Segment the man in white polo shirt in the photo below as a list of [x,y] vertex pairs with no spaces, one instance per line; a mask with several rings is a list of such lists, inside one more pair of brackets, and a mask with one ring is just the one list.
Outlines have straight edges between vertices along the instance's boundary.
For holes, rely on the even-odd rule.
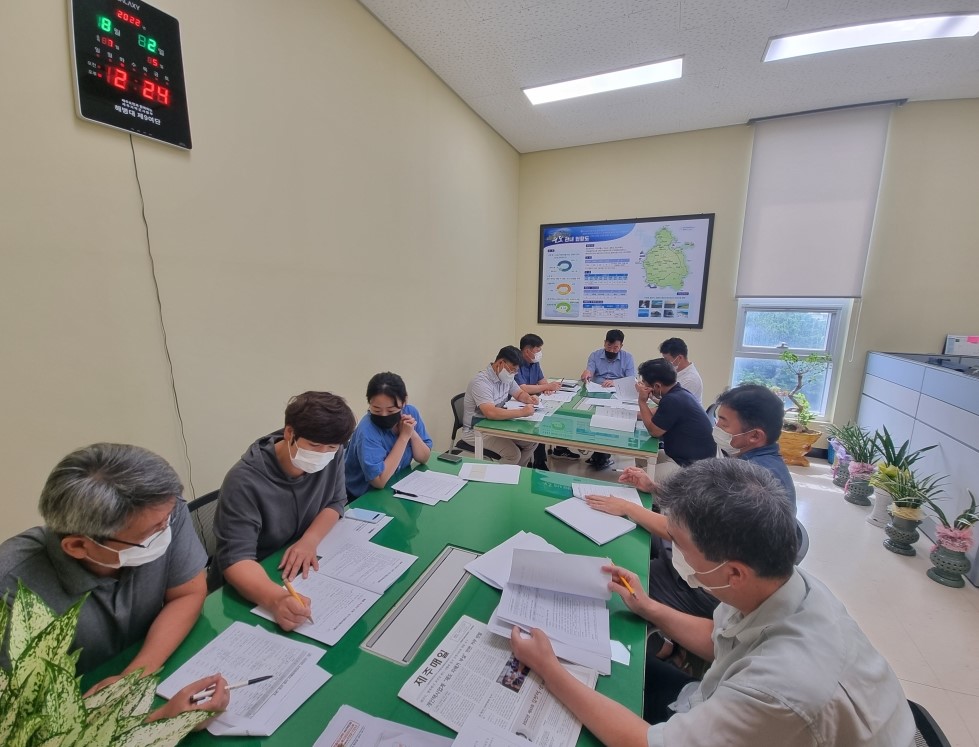
[[669,338],[660,345],[659,350],[663,358],[672,364],[677,372],[677,380],[680,385],[694,396],[698,402],[703,403],[703,382],[700,375],[695,366],[688,358],[688,348],[684,340],[677,338]]

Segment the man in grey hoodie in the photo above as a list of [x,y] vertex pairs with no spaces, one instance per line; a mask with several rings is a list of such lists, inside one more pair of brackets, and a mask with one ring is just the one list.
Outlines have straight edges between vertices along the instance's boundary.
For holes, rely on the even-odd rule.
[[331,393],[309,391],[292,398],[285,409],[285,428],[258,439],[228,473],[222,485],[213,526],[218,545],[212,569],[212,580],[219,580],[221,574],[242,596],[268,610],[282,629],[292,630],[312,616],[308,598],[300,602],[267,574],[259,562],[286,545],[287,549],[279,566],[283,578],[290,580],[300,573],[307,577],[310,568],[318,570],[316,547],[342,516],[346,499],[343,450],[357,423],[351,410],[342,398]]

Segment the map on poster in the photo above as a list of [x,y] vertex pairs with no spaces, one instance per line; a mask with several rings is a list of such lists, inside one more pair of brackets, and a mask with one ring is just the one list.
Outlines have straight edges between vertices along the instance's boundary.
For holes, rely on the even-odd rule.
[[541,257],[539,295],[539,321],[585,324],[702,328],[709,265],[714,213],[586,223],[546,224],[540,227]]

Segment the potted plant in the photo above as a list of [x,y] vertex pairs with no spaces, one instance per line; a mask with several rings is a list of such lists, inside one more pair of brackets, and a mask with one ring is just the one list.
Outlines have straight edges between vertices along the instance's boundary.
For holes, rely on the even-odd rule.
[[970,505],[950,523],[945,514],[932,500],[927,501],[929,507],[934,513],[941,525],[937,529],[937,540],[929,555],[934,567],[927,571],[928,577],[941,584],[955,588],[960,588],[964,586],[963,574],[967,574],[971,567],[971,563],[965,554],[973,544],[973,526],[979,522],[979,515],[975,496],[969,491],[971,501]]
[[792,390],[776,389],[775,392],[792,403],[787,412],[795,414],[794,420],[784,420],[781,435],[779,439],[779,450],[786,464],[810,466],[805,456],[822,434],[808,427],[815,416],[806,397],[801,391],[812,375],[824,371],[831,361],[831,357],[814,353],[806,356],[800,356],[785,348],[780,356],[782,363],[795,378],[795,384]]
[[890,494],[892,502],[888,509],[891,519],[884,528],[888,538],[883,543],[885,548],[897,554],[911,556],[916,554],[916,549],[911,545],[919,539],[917,528],[923,517],[922,507],[926,504],[932,505],[941,491],[941,484],[945,478],[934,475],[920,477],[911,468],[885,472],[875,471],[871,479],[872,484]]
[[[909,441],[905,441],[899,448],[895,447],[893,439],[884,425],[881,431],[877,431],[875,435],[877,451],[881,461],[877,464],[877,471],[891,477],[896,477],[899,471],[907,470],[920,459],[923,453],[937,446],[932,445],[913,451],[911,450]],[[884,528],[889,520],[888,509],[893,499],[884,486],[874,483],[875,487],[880,487],[881,491],[877,494],[873,512],[867,519],[868,523]]]
[[852,504],[864,506],[870,506],[874,488],[871,483],[871,478],[874,474],[877,449],[875,435],[864,429],[856,427],[846,447],[850,458],[848,466],[848,478],[844,488],[844,499]]
[[851,422],[842,427],[833,425],[829,427],[829,435],[834,447],[836,457],[833,466],[833,482],[837,487],[844,488],[849,478],[850,449],[855,440],[859,438],[861,430],[856,424]]
[[84,598],[57,618],[38,596],[22,585],[18,585],[12,608],[0,600],[0,640],[6,635],[9,622],[9,671],[0,670],[0,744],[51,747],[81,747],[85,745],[115,745],[164,747],[176,744],[196,726],[214,715],[207,711],[187,711],[175,717],[147,722],[157,683],[155,677],[142,677],[141,671],[135,671],[87,697],[81,696],[80,679],[74,675],[78,652],[69,653]]

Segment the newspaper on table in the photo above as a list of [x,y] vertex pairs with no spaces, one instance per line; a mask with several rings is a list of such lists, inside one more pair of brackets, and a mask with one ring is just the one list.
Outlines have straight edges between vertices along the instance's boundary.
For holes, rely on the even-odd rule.
[[391,721],[372,716],[348,705],[342,705],[312,747],[450,747],[453,740]]
[[221,673],[228,682],[238,682],[271,674],[268,680],[236,690],[226,711],[215,718],[206,729],[215,735],[269,736],[324,683],[332,676],[316,664],[325,652],[316,646],[295,641],[260,628],[237,621],[219,634],[172,674],[157,686],[157,692],[161,697],[171,698],[181,689],[197,680],[215,673]]
[[[407,681],[398,693],[400,697],[455,731],[459,731],[472,714],[508,733],[521,738],[523,743],[551,747],[570,747],[576,743],[582,724],[548,691],[541,679],[513,656],[508,639],[492,634],[486,625],[464,615],[425,662]],[[588,687],[595,688],[598,673],[585,667],[564,664],[569,673]]]

